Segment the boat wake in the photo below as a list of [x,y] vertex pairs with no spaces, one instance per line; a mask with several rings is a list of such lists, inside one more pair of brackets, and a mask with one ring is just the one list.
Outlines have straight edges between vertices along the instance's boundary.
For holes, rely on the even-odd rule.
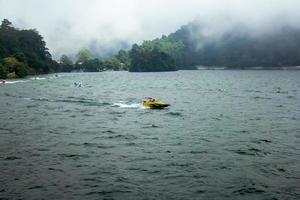
[[142,108],[142,105],[139,103],[130,103],[132,104],[128,103],[124,102],[125,101],[121,101],[118,103],[116,103],[112,104],[116,107],[125,108]]
[[44,80],[47,78],[39,77],[31,77],[33,78],[29,78],[25,80],[21,80],[11,81],[5,81],[5,83],[0,83],[3,84],[10,84],[23,83],[27,82],[31,80]]
[[47,78],[39,77],[33,77],[29,79],[34,80],[43,80]]
[[12,84],[19,83],[26,82],[28,81],[20,80],[18,81],[6,81],[5,84]]

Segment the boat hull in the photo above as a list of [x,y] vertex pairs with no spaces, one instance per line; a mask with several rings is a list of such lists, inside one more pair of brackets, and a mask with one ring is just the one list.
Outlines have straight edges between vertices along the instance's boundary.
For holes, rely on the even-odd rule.
[[143,106],[147,108],[156,109],[163,109],[169,106],[169,104],[166,104],[162,102],[158,101],[153,101],[155,102],[143,102]]

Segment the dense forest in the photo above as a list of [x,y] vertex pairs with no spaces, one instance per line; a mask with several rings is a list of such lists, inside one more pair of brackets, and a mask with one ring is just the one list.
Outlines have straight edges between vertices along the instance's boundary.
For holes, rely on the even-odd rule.
[[59,64],[52,59],[50,54],[47,48],[42,36],[35,30],[19,30],[13,27],[11,22],[6,19],[5,18],[2,22],[0,29],[0,78],[13,78],[24,77],[29,74],[44,73],[48,73],[52,71],[58,71]]
[[120,50],[117,55],[109,59],[101,60],[97,58],[93,58],[91,52],[87,49],[81,50],[76,56],[77,59],[75,63],[67,55],[62,55],[58,63],[53,59],[47,48],[44,40],[37,30],[20,30],[14,27],[10,21],[6,19],[4,19],[1,24],[0,31],[0,79],[13,78],[21,78],[27,75],[42,74],[56,72],[66,72],[77,71],[96,72],[106,70],[127,70],[129,65],[128,55],[127,51]]
[[256,68],[260,67],[270,69],[291,66],[300,66],[300,30],[286,26],[273,31],[258,34],[254,34],[244,26],[236,26],[231,29],[216,35],[210,35],[204,34],[205,27],[195,21],[183,26],[175,32],[169,35],[149,41],[144,41],[141,45],[134,44],[129,51],[120,50],[116,55],[106,59],[94,58],[93,53],[87,49],[80,50],[77,55],[71,59],[66,55],[62,55],[58,62],[54,61],[51,56],[41,35],[35,30],[20,30],[12,26],[12,23],[5,19],[3,19],[0,29],[0,79],[24,77],[29,74],[36,74],[56,72],[70,72],[75,71],[92,72],[96,72],[108,70],[127,70],[131,72],[145,72],[168,71],[196,69],[199,65],[208,68],[222,67],[232,69],[236,68],[243,69]]
[[[193,69],[199,66],[206,66],[206,68],[212,68],[217,67],[247,69],[260,67],[267,69],[271,69],[289,66],[300,66],[300,30],[288,26],[279,28],[275,31],[265,32],[254,34],[244,26],[236,26],[231,29],[219,34],[213,35],[204,35],[205,26],[204,28],[196,20],[182,27],[174,33],[151,41],[146,41],[140,46],[134,45],[130,51],[130,56],[131,64],[129,68],[130,71],[167,71],[177,69]],[[167,54],[159,59],[155,59],[150,55],[156,52]]]
[[185,45],[182,40],[170,40],[170,38],[162,35],[162,38],[149,41],[145,41],[140,45],[134,44],[129,52],[129,59],[130,63],[129,67],[129,71],[134,72],[145,72],[166,71],[173,71],[181,69],[195,69],[195,66],[191,65],[185,61],[186,57],[185,56]]
[[59,62],[60,64],[61,72],[70,72],[74,71],[91,72],[97,72],[109,70],[117,71],[124,70],[128,70],[129,64],[130,66],[129,58],[129,54],[127,51],[121,50],[118,53],[118,54],[110,58],[105,59],[93,58],[92,53],[89,49],[84,49],[80,51],[79,51],[77,55],[76,56],[76,61],[74,62],[66,55],[62,55]]

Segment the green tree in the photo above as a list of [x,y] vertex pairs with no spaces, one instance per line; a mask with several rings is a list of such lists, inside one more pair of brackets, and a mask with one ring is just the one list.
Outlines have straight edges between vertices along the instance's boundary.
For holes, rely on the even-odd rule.
[[0,65],[0,78],[2,79],[6,79],[7,77],[8,72],[6,68],[1,64]]
[[159,47],[154,44],[150,42],[145,45],[142,45],[140,48],[138,45],[134,44],[130,53],[131,64],[129,68],[129,71],[134,72],[150,72],[169,71],[175,71],[176,69],[175,63],[173,58],[168,54],[162,51]]
[[92,59],[85,61],[82,65],[82,69],[83,67],[84,71],[91,72],[98,72],[103,70],[103,65],[102,61],[96,58],[97,59]]
[[14,28],[12,26],[11,22],[10,22],[6,19],[4,19],[0,27],[0,58],[3,58],[12,55],[17,51],[19,51],[18,34],[17,30]]
[[29,70],[27,65],[23,63],[19,62],[16,66],[15,72],[18,77],[23,78],[27,76],[28,74],[28,72]]
[[64,65],[73,65],[73,63],[71,59],[66,55],[62,55],[60,58],[60,63]]
[[66,55],[62,55],[60,58],[61,71],[66,72],[71,72],[74,68],[72,60]]
[[28,75],[29,70],[28,66],[24,63],[18,61],[16,58],[12,57],[7,57],[3,59],[3,65],[7,70],[9,73],[14,72],[18,77],[22,78]]
[[128,70],[128,69],[130,65],[130,63],[129,52],[124,50],[120,50],[116,56],[115,56],[118,60],[119,61],[121,66],[120,65],[120,70]]
[[77,59],[77,63],[83,63],[91,59],[92,59],[92,55],[90,51],[91,50],[86,49],[82,49],[84,50],[79,51],[77,55],[76,54]]
[[59,70],[58,64],[52,58],[46,46],[46,44],[42,36],[34,29],[30,30],[19,30],[13,27],[12,23],[5,18],[0,25],[0,58],[14,57],[20,62],[24,63],[26,67],[19,67],[19,76],[23,76],[23,72],[27,71],[31,73],[46,73],[54,71]]
[[5,19],[3,19],[0,27],[1,31],[14,29],[11,22],[9,20]]

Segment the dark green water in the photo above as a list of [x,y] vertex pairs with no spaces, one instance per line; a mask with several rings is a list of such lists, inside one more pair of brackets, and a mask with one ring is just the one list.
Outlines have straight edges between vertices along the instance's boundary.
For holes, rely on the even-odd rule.
[[[37,80],[29,79],[0,85],[0,199],[167,199],[248,199],[265,200],[300,199],[300,71],[180,71],[167,73],[139,73],[117,72],[70,74],[49,75]],[[151,110],[141,108],[138,103],[146,96],[156,97],[172,105],[167,110]],[[76,87],[72,84],[77,81],[81,81],[84,87]]]

